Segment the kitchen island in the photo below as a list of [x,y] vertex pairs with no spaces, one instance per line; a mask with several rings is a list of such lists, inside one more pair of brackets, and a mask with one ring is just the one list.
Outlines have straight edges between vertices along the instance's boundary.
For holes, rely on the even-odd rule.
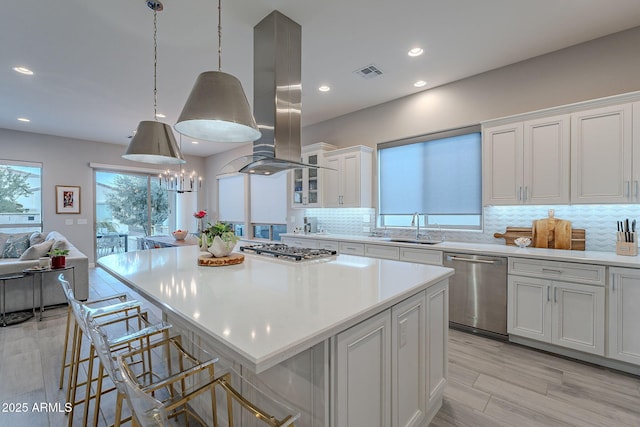
[[200,250],[195,246],[118,254],[101,258],[97,264],[158,306],[176,329],[217,354],[260,388],[299,410],[302,415],[296,426],[350,426],[427,425],[440,407],[447,373],[448,281],[454,270],[441,267],[345,255],[299,263],[247,254],[243,264],[225,267],[199,267],[196,260]]

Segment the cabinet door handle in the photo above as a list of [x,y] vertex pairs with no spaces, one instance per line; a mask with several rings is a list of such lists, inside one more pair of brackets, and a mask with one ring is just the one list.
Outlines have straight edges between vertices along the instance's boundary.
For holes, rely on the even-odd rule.
[[527,199],[528,188],[526,185],[524,188],[524,192],[523,201],[526,201]]
[[638,196],[638,180],[634,180],[634,197],[637,198]]
[[550,302],[550,286],[547,286],[547,302]]
[[614,291],[615,291],[615,277],[613,274],[611,277],[611,290]]
[[517,197],[518,201],[522,200],[522,187],[520,186],[518,190],[518,195]]
[[625,181],[626,191],[626,197],[629,198],[630,196],[630,181]]
[[554,287],[554,303],[557,303],[557,287]]
[[561,274],[562,274],[562,271],[560,270],[544,268],[542,268],[542,272],[544,273]]

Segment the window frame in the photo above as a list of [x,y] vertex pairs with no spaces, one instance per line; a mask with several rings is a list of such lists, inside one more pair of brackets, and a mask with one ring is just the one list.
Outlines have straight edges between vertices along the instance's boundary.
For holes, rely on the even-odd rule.
[[[405,230],[415,228],[415,226],[406,225],[402,226],[396,224],[390,225],[385,222],[385,217],[396,217],[409,218],[408,224],[410,224],[411,213],[394,215],[390,214],[381,214],[381,189],[380,180],[381,160],[380,151],[386,149],[407,145],[423,143],[431,141],[454,137],[476,133],[480,134],[480,212],[478,215],[464,214],[458,214],[461,216],[471,216],[478,218],[477,225],[465,224],[440,224],[436,221],[430,221],[429,217],[441,217],[446,215],[436,214],[431,215],[420,212],[420,227],[435,228],[440,228],[450,230],[481,231],[483,230],[484,219],[482,201],[482,129],[480,124],[472,125],[441,131],[385,142],[377,143],[377,158],[378,178],[377,187],[378,205],[376,211],[376,220],[378,228]],[[455,214],[449,214],[448,216],[455,216]]]
[[0,233],[6,233],[8,229],[29,229],[25,231],[15,231],[19,233],[35,231],[42,232],[44,228],[44,213],[43,208],[44,204],[43,183],[43,178],[44,166],[42,162],[35,162],[6,159],[0,159],[0,166],[18,166],[38,168],[40,169],[40,184],[38,188],[40,193],[40,204],[38,213],[40,217],[39,222],[12,223],[12,224],[0,224]]

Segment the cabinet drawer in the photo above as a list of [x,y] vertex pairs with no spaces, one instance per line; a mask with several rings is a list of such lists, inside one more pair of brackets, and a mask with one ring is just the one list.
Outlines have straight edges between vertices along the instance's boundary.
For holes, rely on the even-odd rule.
[[365,244],[365,256],[373,257],[378,258],[399,260],[399,248],[392,246],[381,245]]
[[313,249],[317,248],[317,241],[312,239],[302,238],[286,237],[282,237],[282,243],[290,246],[304,248],[313,248]]
[[364,245],[365,244],[346,242],[340,242],[339,247],[339,253],[342,254],[358,255],[363,256],[365,252]]
[[509,258],[509,274],[533,277],[538,277],[553,280],[558,280],[603,286],[605,285],[605,267],[601,265],[594,265],[564,262],[517,258]]
[[442,265],[442,251],[426,250],[407,248],[400,248],[399,260],[419,263],[437,265]]
[[334,241],[330,241],[318,240],[317,243],[317,248],[320,249],[330,250],[334,251],[339,252],[339,246],[338,242]]

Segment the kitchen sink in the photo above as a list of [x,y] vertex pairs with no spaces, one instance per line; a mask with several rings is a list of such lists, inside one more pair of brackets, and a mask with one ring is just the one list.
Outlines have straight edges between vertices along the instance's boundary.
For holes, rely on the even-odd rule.
[[408,238],[389,238],[388,241],[393,242],[408,243],[417,244],[430,245],[434,245],[442,242],[436,240]]

